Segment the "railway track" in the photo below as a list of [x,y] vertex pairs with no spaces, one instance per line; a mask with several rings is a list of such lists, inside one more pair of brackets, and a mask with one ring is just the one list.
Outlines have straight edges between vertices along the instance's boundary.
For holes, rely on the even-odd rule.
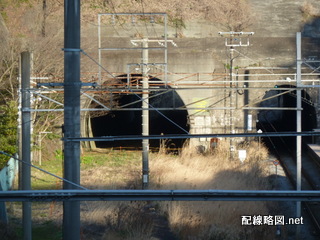
[[[296,155],[295,138],[279,138],[267,139],[270,145],[274,156],[280,163],[285,172],[287,177],[291,184],[293,189],[296,189],[297,170],[296,163]],[[301,182],[301,190],[320,190],[320,162],[319,158],[316,158],[309,153],[308,145],[306,143],[302,143],[302,159]],[[302,215],[310,221],[312,226],[309,227],[310,235],[320,238],[320,202],[301,202],[302,210]]]

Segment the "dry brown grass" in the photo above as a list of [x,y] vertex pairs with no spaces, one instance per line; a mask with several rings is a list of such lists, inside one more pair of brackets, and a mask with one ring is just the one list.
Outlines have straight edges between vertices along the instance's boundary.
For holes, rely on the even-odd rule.
[[[204,154],[198,154],[193,147],[185,146],[180,155],[167,154],[164,148],[157,154],[151,154],[150,161],[150,189],[217,189],[240,190],[244,189],[253,190],[269,189],[267,165],[268,152],[264,146],[260,146],[257,142],[243,143],[236,148],[247,150],[247,158],[243,164],[236,158],[230,161],[229,142],[221,141],[216,149]],[[220,202],[157,202],[157,211],[167,216],[171,228],[180,239],[255,239],[259,238],[268,239],[264,234],[269,234],[270,226],[267,232],[263,225],[255,228],[241,226],[241,215],[268,215],[270,212],[265,202]],[[152,234],[153,218],[143,210],[146,203],[140,202],[136,203],[124,203],[101,202],[97,203],[88,203],[88,210],[83,212],[83,217],[88,227],[84,229],[87,234],[85,239],[90,239],[91,231],[105,232],[98,239],[151,239]],[[104,166],[86,171],[82,174],[83,183],[108,189],[131,188],[139,188],[141,181],[141,166],[137,164],[129,164],[125,167],[121,166],[116,167]]]
[[268,184],[264,180],[267,174],[264,169],[268,154],[267,150],[263,147],[258,152],[258,143],[254,142],[241,144],[239,147],[247,151],[247,158],[243,164],[236,158],[230,161],[229,150],[229,143],[221,141],[217,149],[211,153],[205,154],[197,154],[192,147],[185,147],[179,156],[158,153],[150,162],[151,188],[156,189],[239,189],[261,189],[263,184]]
[[151,215],[147,214],[144,210],[145,203],[141,202],[128,203],[128,202],[89,202],[87,211],[82,211],[82,219],[85,219],[83,223],[83,239],[90,239],[117,240],[119,239],[132,240],[136,239],[147,240],[151,239],[153,228],[153,220]]
[[[91,240],[99,239],[106,240],[133,240],[137,239],[146,240],[150,240],[153,228],[153,220],[149,214],[144,211],[145,202],[86,202],[81,212],[81,216],[83,228],[82,239]],[[101,154],[110,155],[105,157],[107,164],[94,167],[82,170],[81,175],[81,184],[91,189],[136,189],[141,187],[141,171],[140,160],[141,154],[125,154],[124,152],[118,153],[111,151],[106,151]]]
[[[270,215],[270,210],[265,202],[235,202],[214,201],[210,202],[164,202],[152,203],[156,213],[148,211],[147,202],[81,202],[82,239],[123,240],[142,239],[152,239],[155,214],[165,215],[173,232],[181,239],[255,239],[259,238],[268,239],[264,234],[269,233],[272,227],[268,226],[268,231],[262,226],[251,226],[247,227],[241,226],[241,215]],[[230,161],[229,142],[220,141],[218,147],[211,152],[199,155],[193,147],[185,146],[180,155],[168,154],[162,149],[158,154],[150,154],[150,189],[220,189],[239,190],[246,189],[255,190],[269,189],[267,165],[268,154],[267,150],[256,142],[242,143],[237,149],[247,149],[247,158],[243,164],[236,158]],[[141,154],[130,155],[132,153],[107,151],[102,153],[103,161],[99,163],[95,162],[96,155],[88,155],[93,158],[84,158],[90,167],[84,166],[81,173],[81,184],[92,189],[137,189],[141,187]],[[46,207],[39,204],[34,204],[33,217],[37,222],[44,222],[48,219],[60,227],[62,223],[62,203],[52,203]]]
[[[229,146],[228,142],[220,142],[219,146],[212,153],[205,155],[200,155],[196,153],[190,148],[186,147],[180,156],[174,156],[159,154],[151,161],[152,188],[165,189],[197,189],[254,190],[268,189],[269,186],[267,178],[268,174],[265,161],[268,155],[267,151],[263,146],[259,146],[257,142],[245,143],[238,147],[238,148],[247,150],[247,160],[242,164],[238,159],[230,160],[228,152]],[[175,202],[165,203],[161,202],[159,207],[168,218],[171,226],[180,239],[254,239],[258,236],[262,237],[265,232],[263,227],[253,229],[241,226],[241,215],[266,215],[270,212],[265,202]]]

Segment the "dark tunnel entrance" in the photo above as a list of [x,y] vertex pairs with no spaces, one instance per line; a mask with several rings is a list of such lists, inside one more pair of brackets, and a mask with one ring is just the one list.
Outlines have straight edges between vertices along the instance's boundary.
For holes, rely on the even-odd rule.
[[[150,90],[149,103],[152,107],[149,113],[149,135],[172,134],[184,134],[189,131],[188,116],[187,110],[169,110],[169,108],[178,108],[185,105],[179,95],[171,88],[162,84],[156,84],[155,90]],[[141,108],[141,93],[139,94],[127,93],[129,94],[121,94],[117,99],[117,106],[119,106],[119,110],[111,111],[106,115],[98,117],[91,118],[91,124],[92,132],[94,137],[107,136],[136,135],[141,135],[142,131],[142,110],[136,110]],[[136,149],[141,148],[141,140],[129,141],[110,141],[102,142],[96,141],[96,146],[100,148],[115,148],[120,147]],[[166,146],[173,148],[181,148],[185,140],[182,139],[166,140]],[[158,148],[160,145],[160,140],[150,140],[150,148]],[[136,74],[131,77],[131,82],[139,82],[141,79],[141,75]],[[150,86],[153,86],[152,81],[160,82],[159,78],[149,77]],[[131,108],[128,110],[121,110],[121,106],[127,106],[124,108]],[[164,110],[156,111],[157,108],[167,108]],[[127,81],[126,76],[123,81]]]
[[[292,110],[263,110],[259,112],[258,117],[257,130],[260,129],[264,132],[295,132],[297,127],[296,111]],[[260,107],[285,107],[292,108],[296,107],[296,91],[294,90],[289,92],[285,94],[274,97],[273,96],[286,92],[288,90],[275,90],[267,91],[263,99],[269,99],[260,103]],[[316,111],[311,99],[309,95],[306,91],[302,90],[302,120],[301,118],[302,131],[311,131],[317,127]],[[296,137],[288,137],[284,139],[290,144],[294,145]],[[288,85],[275,86],[281,88],[294,88],[296,86]],[[303,137],[303,141],[310,142],[312,141],[312,137]],[[271,139],[264,139],[267,144]]]

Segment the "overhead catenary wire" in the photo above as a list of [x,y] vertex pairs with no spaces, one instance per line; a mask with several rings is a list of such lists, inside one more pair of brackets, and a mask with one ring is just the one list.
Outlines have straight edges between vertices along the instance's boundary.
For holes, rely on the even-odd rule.
[[[178,124],[169,118],[155,107],[148,103],[149,107],[153,110],[154,110],[160,115],[166,119],[168,121],[181,130],[185,133],[187,134],[191,134],[190,133]],[[116,78],[116,76],[115,76],[92,57],[82,49],[80,49],[76,50],[82,53],[86,56],[96,64],[113,78]],[[138,98],[139,98],[141,102],[145,102],[145,101],[142,97],[135,93],[135,91],[129,87],[128,90],[132,93]],[[101,110],[100,108],[99,110]]]
[[[164,114],[156,108],[149,103],[148,102],[149,107],[154,110],[160,115],[166,119],[168,121],[177,127],[184,132],[184,133],[189,134],[189,132],[185,130],[185,129],[175,122],[169,118]],[[108,73],[108,74],[114,78],[116,78],[116,76],[115,76],[104,67],[98,62],[83,50],[80,51],[83,53],[84,53],[84,55],[88,57],[96,64],[102,69]],[[145,101],[142,97],[135,93],[135,91],[130,87],[128,87],[128,90],[134,95],[142,101],[145,102]]]

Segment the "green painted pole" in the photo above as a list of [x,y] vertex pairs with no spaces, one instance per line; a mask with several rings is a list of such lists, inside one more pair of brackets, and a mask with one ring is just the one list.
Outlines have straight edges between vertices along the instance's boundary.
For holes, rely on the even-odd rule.
[[[80,74],[80,0],[65,0],[64,37],[65,37],[64,44],[64,178],[79,185],[80,183],[80,141],[73,142],[68,140],[67,138],[80,137],[80,91],[81,87]],[[78,201],[73,202],[67,201],[63,203],[63,240],[80,240],[80,202]],[[70,189],[78,189],[73,185],[64,181],[63,187],[65,190]]]

